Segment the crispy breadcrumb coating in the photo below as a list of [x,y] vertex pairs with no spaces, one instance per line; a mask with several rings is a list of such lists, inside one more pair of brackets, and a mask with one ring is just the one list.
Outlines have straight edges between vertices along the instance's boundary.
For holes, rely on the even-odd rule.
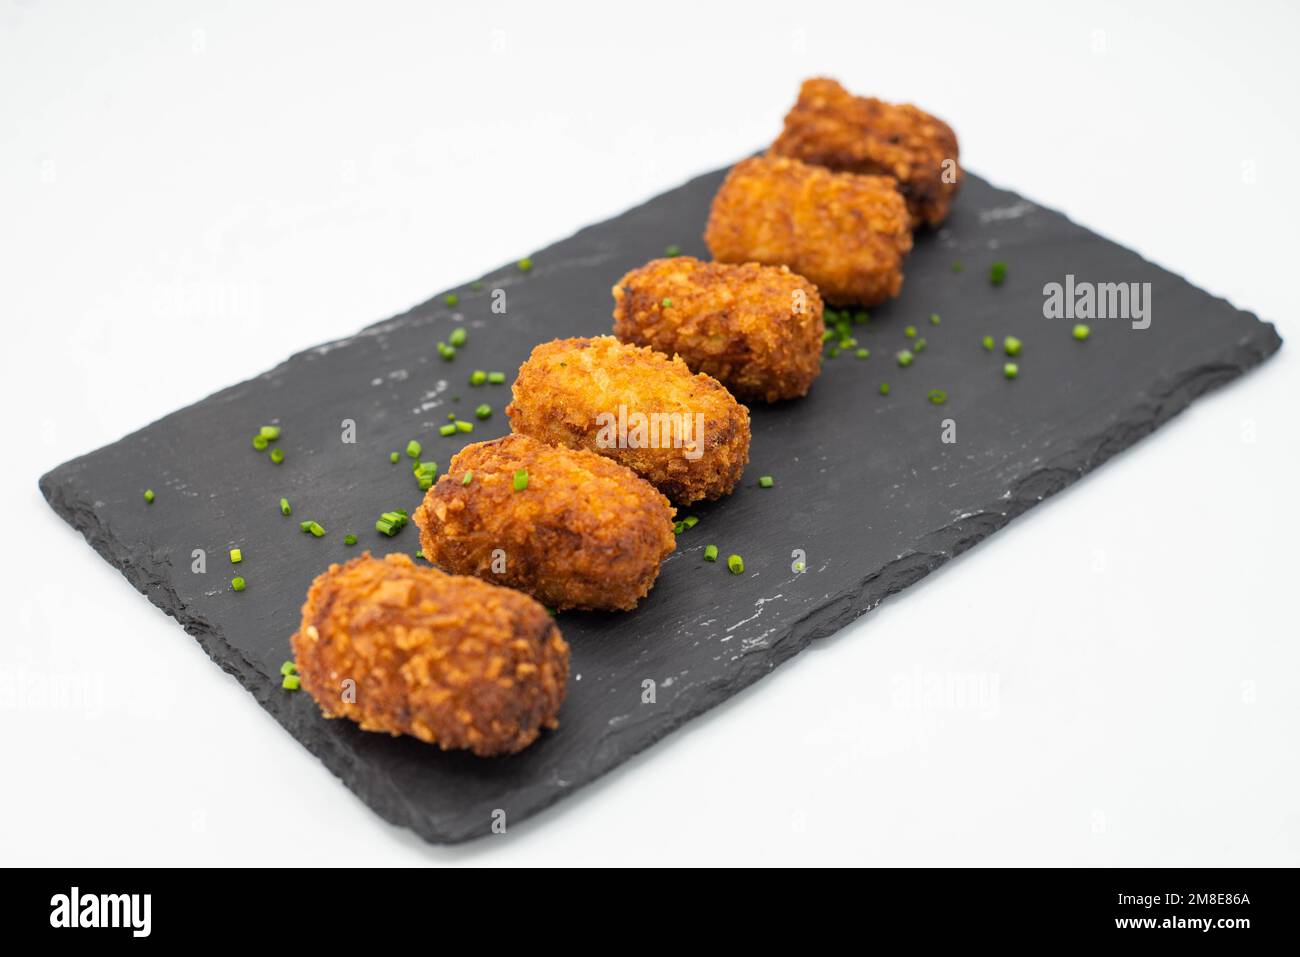
[[691,370],[708,374],[723,383],[739,400],[772,402],[805,395],[820,371],[823,329],[823,303],[814,285],[784,266],[703,262],[687,255],[655,260],[624,275],[612,291],[615,300],[614,333],[620,340],[681,357]]
[[[910,104],[891,104],[874,98],[853,96],[832,78],[812,78],[803,82],[797,102],[785,118],[784,129],[771,148],[771,152],[843,172],[893,175],[908,205],[914,227],[926,223],[933,226],[942,223],[959,188],[962,176],[956,135],[948,124]],[[945,178],[945,161],[950,161]]]
[[669,358],[651,349],[622,343],[612,336],[553,340],[537,346],[520,369],[506,412],[514,430],[552,444],[594,451],[632,469],[679,505],[721,497],[733,489],[747,463],[750,439],[749,414],[718,381],[705,374],[693,374],[680,358]]
[[[627,468],[591,452],[549,446],[530,437],[516,434],[467,446],[453,458],[447,473],[430,489],[414,516],[426,558],[447,570],[520,589],[555,609],[629,610],[652,589],[662,561],[675,548],[674,511],[665,497]],[[517,488],[516,474],[526,474],[526,488]]]
[[748,158],[732,168],[714,199],[704,238],[714,258],[724,262],[755,261],[771,265],[784,265],[813,282],[827,303],[875,305],[899,293],[903,280],[902,259],[912,248],[909,214],[892,177],[838,173],[789,158],[764,156]]
[[519,592],[416,565],[404,553],[373,559],[368,552],[342,565],[333,564],[310,585],[299,630],[290,638],[301,684],[328,717],[348,717],[365,730],[410,735],[445,749],[467,749],[480,756],[514,753],[534,742],[542,728],[557,728],[556,716],[565,697],[570,649],[544,607]]

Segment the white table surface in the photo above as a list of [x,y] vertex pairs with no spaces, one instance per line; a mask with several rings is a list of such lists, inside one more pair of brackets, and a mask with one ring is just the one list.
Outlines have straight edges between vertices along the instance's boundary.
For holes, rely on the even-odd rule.
[[[564,14],[549,4],[444,4],[70,3],[0,0],[0,382],[9,424],[2,492],[4,630],[0,643],[0,864],[317,864],[770,863],[1158,865],[1300,863],[1300,674],[1295,503],[1299,465],[1295,344],[952,564],[553,810],[468,848],[436,849],[378,819],[43,504],[37,475],[317,342],[337,338],[744,154],[772,139],[804,75],[833,74],[853,90],[914,101],[954,124],[968,168],[1059,210],[1277,325],[1284,338],[1300,334],[1296,227],[1300,13],[1285,5],[1096,4],[1084,12],[1046,4],[740,4],[599,4]],[[976,679],[989,691],[980,707],[917,705],[906,690],[920,681]]]

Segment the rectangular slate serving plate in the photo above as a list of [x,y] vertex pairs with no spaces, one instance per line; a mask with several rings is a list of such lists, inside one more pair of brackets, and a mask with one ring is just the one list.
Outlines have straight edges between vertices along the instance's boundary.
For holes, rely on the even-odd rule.
[[[154,603],[171,615],[282,724],[381,816],[433,842],[460,842],[489,832],[495,809],[514,824],[555,802],[766,674],[817,638],[831,634],[1153,430],[1205,392],[1261,362],[1281,346],[1273,327],[1042,207],[970,175],[944,228],[918,235],[902,295],[854,331],[871,358],[858,361],[851,350],[830,361],[806,400],[753,409],[751,463],[740,488],[724,501],[687,510],[702,520],[679,540],[652,594],[632,614],[561,614],[558,623],[572,647],[572,677],[559,728],[516,757],[483,760],[325,720],[306,694],[282,691],[279,673],[307,586],[330,563],[361,553],[419,549],[413,525],[391,541],[373,530],[377,515],[398,506],[413,511],[420,498],[407,460],[391,466],[387,456],[415,437],[443,468],[464,442],[503,435],[510,380],[534,344],[550,338],[608,333],[614,281],[672,244],[706,258],[701,236],[712,197],[726,171],[715,171],[537,253],[529,273],[507,266],[462,289],[454,309],[437,298],[348,338],[305,351],[251,381],[233,386],[40,478],[49,504]],[[1090,341],[1074,341],[1069,321],[1043,317],[1043,287],[1069,273],[1079,282],[1150,282],[1153,322],[1142,331],[1121,320],[1093,320]],[[1019,379],[1003,379],[1003,357],[980,348],[984,334],[1022,338]],[[278,468],[249,446],[258,425],[280,422],[287,461]],[[481,401],[496,411],[470,435],[438,436],[450,410],[467,419]],[[929,342],[910,369],[894,364],[909,323]],[[434,345],[458,325],[468,329],[469,343],[451,363],[440,359]],[[745,556],[743,576],[701,559],[708,543]],[[225,549],[242,546],[247,591],[231,592]],[[505,371],[507,385],[468,387],[473,369]],[[995,259],[1009,264],[1007,280],[997,288],[986,278]],[[329,531],[319,540],[297,530],[306,517]],[[191,573],[191,552],[207,551],[207,574]],[[957,443],[940,441],[944,419],[956,422]],[[345,418],[356,421],[356,444],[340,440]],[[505,291],[506,314],[492,313],[493,289]],[[641,701],[646,679],[656,682],[655,704]],[[949,393],[942,407],[926,400],[934,387]],[[290,519],[277,511],[282,494],[295,506]],[[774,489],[756,487],[761,474],[775,476]],[[806,572],[793,571],[797,549],[805,555]]]

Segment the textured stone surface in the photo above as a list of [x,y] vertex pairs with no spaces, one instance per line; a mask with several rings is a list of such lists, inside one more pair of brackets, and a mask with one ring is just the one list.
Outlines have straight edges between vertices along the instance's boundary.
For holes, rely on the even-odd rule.
[[[918,236],[902,298],[878,310],[855,335],[873,354],[864,362],[848,352],[829,362],[807,400],[754,410],[751,466],[735,496],[691,511],[702,521],[683,536],[649,599],[629,615],[565,614],[558,620],[573,649],[573,676],[559,729],[519,756],[486,761],[324,720],[307,696],[281,690],[279,673],[309,580],[327,565],[369,548],[378,553],[419,548],[413,526],[389,541],[372,529],[379,512],[420,501],[407,460],[390,466],[387,455],[416,437],[443,468],[462,443],[504,433],[508,386],[468,387],[472,369],[514,371],[535,343],[552,338],[609,331],[612,282],[672,243],[703,257],[701,236],[719,170],[538,253],[529,274],[508,266],[484,278],[485,289],[460,288],[455,309],[436,299],[347,339],[303,352],[261,376],[228,389],[45,475],[39,483],[50,505],[153,602],[172,616],[279,721],[378,813],[433,842],[457,842],[488,832],[494,808],[514,824],[570,793],[762,676],[819,637],[831,634],[1156,428],[1202,393],[1243,373],[1280,347],[1274,328],[1055,214],[970,176],[944,230]],[[1151,282],[1154,322],[1142,332],[1119,320],[1094,321],[1091,341],[1074,342],[1068,321],[1044,319],[1042,286],[1070,274],[1094,282]],[[1018,381],[1002,378],[1003,357],[978,345],[985,333],[1024,340]],[[249,447],[256,427],[281,422],[287,461],[279,468]],[[439,437],[449,410],[467,418],[485,400],[496,412],[470,436]],[[900,370],[892,360],[910,323],[929,341],[912,367]],[[707,543],[746,558],[742,577],[700,559]],[[450,364],[440,359],[433,345],[462,323],[470,342]],[[243,548],[247,591],[231,593],[226,548]],[[986,279],[994,259],[1009,263],[1008,280],[996,289]],[[329,531],[321,540],[298,532],[301,519],[316,519]],[[189,570],[194,548],[208,550],[208,574]],[[357,421],[357,444],[340,442],[340,421]],[[505,316],[489,311],[495,286],[508,295]],[[939,441],[944,418],[957,421],[957,444]],[[641,704],[642,681],[656,681],[656,704]],[[793,550],[806,551],[806,572],[792,572]],[[932,387],[948,391],[943,407],[926,401]],[[294,504],[291,519],[277,512],[281,494]],[[761,474],[775,476],[774,489],[756,487]],[[141,499],[146,486],[159,493],[152,506]],[[342,543],[347,531],[361,538],[353,549]]]

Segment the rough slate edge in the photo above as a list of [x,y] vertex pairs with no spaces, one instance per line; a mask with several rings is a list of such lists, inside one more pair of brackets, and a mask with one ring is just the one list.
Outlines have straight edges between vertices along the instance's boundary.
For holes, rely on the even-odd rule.
[[[743,658],[722,692],[670,715],[635,750],[594,762],[593,780],[752,683],[808,646],[813,640],[830,635],[1009,523],[1012,519],[1062,489],[1163,424],[1204,393],[1243,374],[1276,352],[1282,343],[1273,326],[1237,309],[1255,321],[1227,353],[1216,362],[1154,382],[1147,400],[1134,406],[1127,415],[1073,450],[1044,464],[1014,485],[1009,495],[921,538],[921,546],[862,579],[856,588],[847,590],[792,623],[786,637],[765,658]],[[75,459],[41,477],[40,488],[54,510],[82,534],[97,552],[163,611],[176,619],[222,669],[236,678],[266,710],[380,816],[434,843],[458,843],[482,835],[484,831],[440,831],[430,827],[428,817],[409,805],[404,795],[358,765],[339,737],[305,734],[305,725],[320,721],[315,710],[277,692],[280,687],[223,640],[210,622],[184,608],[163,577],[149,573],[160,560],[114,543],[91,509],[68,500],[57,483],[58,473],[75,463]],[[396,323],[434,304],[436,297],[401,314],[366,326],[360,333]],[[556,790],[528,810],[528,817],[539,813],[572,791]],[[513,278],[508,265],[482,278],[506,286]],[[1099,237],[1171,276],[1182,279],[1118,243]],[[243,383],[216,392],[211,398],[242,388]],[[656,196],[620,215],[654,203]],[[276,369],[320,346],[293,356]],[[1223,297],[1210,297],[1233,308]],[[1049,207],[1038,207],[1067,219]],[[551,246],[534,255],[543,258]],[[690,182],[717,174],[715,170]]]

